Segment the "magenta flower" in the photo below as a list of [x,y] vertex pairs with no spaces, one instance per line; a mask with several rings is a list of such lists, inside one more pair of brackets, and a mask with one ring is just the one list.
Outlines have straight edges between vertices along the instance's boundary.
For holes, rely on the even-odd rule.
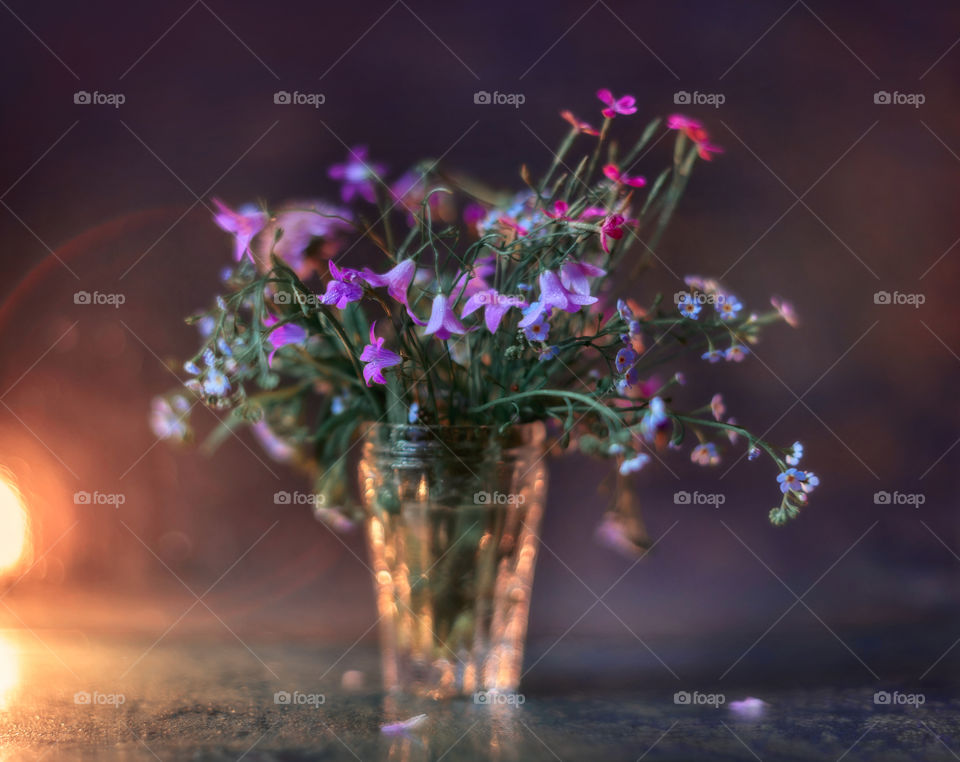
[[606,274],[605,270],[592,264],[570,260],[564,263],[560,271],[560,279],[563,286],[574,293],[589,296],[590,292],[588,278],[600,277]]
[[599,136],[599,131],[587,123],[579,120],[573,113],[568,110],[561,111],[562,118],[568,122],[578,133],[587,134],[593,136]]
[[476,226],[487,217],[488,211],[483,205],[476,202],[469,202],[463,210],[463,220],[465,224],[472,227]]
[[698,153],[701,158],[709,161],[714,153],[722,153],[723,149],[709,141],[709,136],[701,122],[679,114],[669,116],[667,123],[668,128],[683,132],[697,147]]
[[698,121],[680,114],[673,114],[668,117],[667,126],[670,129],[685,131],[690,130],[698,130],[703,129],[702,123]]
[[269,219],[266,212],[250,207],[244,207],[237,211],[232,210],[217,198],[212,198],[218,211],[213,220],[221,229],[234,235],[235,241],[235,258],[238,262],[248,250],[252,238],[263,229]]
[[[272,366],[273,359],[279,349],[290,344],[302,345],[306,341],[307,333],[304,328],[293,323],[286,323],[272,329],[267,338],[272,348],[268,358],[268,365]],[[277,324],[280,320],[275,316],[269,315],[264,318],[264,323],[268,328]]]
[[628,115],[637,112],[635,96],[625,95],[618,99],[614,97],[610,90],[606,89],[597,90],[596,96],[608,107],[602,110],[602,114],[607,118],[614,118],[617,114]]
[[610,239],[619,240],[623,237],[624,232],[623,227],[626,221],[622,215],[616,214],[611,214],[604,218],[600,226],[600,231],[601,245],[605,253],[610,253]]
[[363,287],[358,282],[362,277],[359,271],[349,268],[339,269],[332,260],[328,262],[329,271],[333,279],[327,283],[325,294],[321,298],[321,303],[326,305],[335,304],[339,310],[345,309],[348,303],[360,300],[363,295]]
[[530,305],[524,312],[524,317],[518,324],[520,328],[525,328],[538,322],[544,314],[548,314],[551,307],[571,313],[576,312],[583,306],[593,304],[598,301],[596,297],[571,291],[566,288],[557,274],[551,271],[545,271],[540,275],[539,282],[541,292],[539,300]]
[[402,363],[402,357],[393,351],[383,348],[384,341],[383,337],[377,337],[375,333],[376,321],[370,327],[370,343],[364,347],[360,356],[360,361],[368,364],[363,369],[363,375],[367,386],[371,386],[371,381],[381,384],[387,384],[382,371],[386,368],[392,367]]
[[389,296],[404,306],[412,320],[419,325],[426,325],[412,311],[408,302],[408,290],[416,274],[416,265],[413,260],[408,259],[399,263],[389,270],[381,275],[374,272],[368,268],[364,268],[362,275],[363,279],[372,287],[387,287]]
[[445,341],[455,334],[465,334],[467,330],[458,319],[453,309],[453,305],[456,300],[452,295],[449,299],[441,294],[437,294],[433,301],[431,314],[425,331],[425,335],[435,334],[439,339]]
[[628,185],[634,187],[642,187],[646,185],[646,179],[641,176],[630,176],[619,169],[616,165],[611,163],[604,166],[603,171],[604,175],[613,181],[618,184]]
[[371,163],[366,161],[368,150],[366,146],[358,146],[350,150],[350,156],[347,161],[341,164],[332,165],[328,171],[329,177],[343,182],[341,193],[342,199],[348,203],[358,195],[371,203],[375,203],[375,183],[386,170],[384,165],[377,163]]
[[706,140],[697,143],[698,154],[700,158],[709,161],[712,159],[712,155],[715,154],[723,153],[723,148]]
[[515,307],[522,308],[527,304],[518,297],[499,294],[495,289],[489,288],[475,293],[467,300],[461,315],[463,319],[483,306],[485,323],[490,333],[496,333],[503,317],[510,308]]
[[544,210],[544,214],[551,219],[567,221],[572,221],[576,218],[569,217],[569,211],[570,207],[568,202],[560,200],[554,203],[553,211]]

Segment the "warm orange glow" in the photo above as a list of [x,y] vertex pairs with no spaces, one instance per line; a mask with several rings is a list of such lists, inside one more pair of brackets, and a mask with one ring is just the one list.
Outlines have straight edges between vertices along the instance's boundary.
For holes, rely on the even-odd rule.
[[14,570],[22,562],[26,560],[30,550],[29,525],[25,506],[18,490],[7,480],[0,478],[0,574]]
[[19,655],[15,644],[7,636],[0,634],[0,710],[6,709],[20,680]]

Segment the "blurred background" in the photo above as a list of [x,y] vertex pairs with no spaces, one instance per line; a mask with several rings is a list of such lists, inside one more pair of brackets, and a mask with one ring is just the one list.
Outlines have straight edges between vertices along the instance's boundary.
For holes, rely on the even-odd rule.
[[[374,602],[361,534],[335,536],[303,506],[274,505],[275,491],[308,488],[241,433],[209,458],[156,441],[147,424],[150,398],[177,384],[177,360],[191,355],[198,337],[181,318],[209,302],[232,247],[208,211],[214,194],[232,205],[338,194],[325,169],[362,143],[397,176],[425,156],[498,188],[517,188],[521,163],[542,172],[567,128],[561,109],[598,122],[597,87],[638,96],[639,115],[616,120],[621,131],[678,110],[702,119],[725,154],[698,167],[657,255],[664,263],[632,286],[639,301],[676,290],[687,273],[720,277],[750,309],[764,309],[774,293],[795,304],[801,327],[776,326],[742,365],[689,362],[681,402],[695,408],[720,391],[737,421],[785,446],[800,439],[822,484],[802,518],[783,528],[770,527],[766,513],[780,500],[771,464],[730,457],[716,469],[699,469],[681,455],[637,480],[654,549],[639,564],[589,540],[604,509],[600,464],[576,457],[552,461],[551,494],[530,624],[532,681],[549,682],[551,664],[574,664],[586,652],[617,665],[617,678],[758,680],[785,673],[869,682],[949,682],[960,664],[957,392],[960,368],[956,291],[960,269],[960,98],[960,8],[949,2],[871,3],[869,9],[818,2],[709,2],[445,3],[422,0],[366,3],[248,2],[41,4],[12,0],[0,10],[2,144],[0,148],[0,357],[0,463],[23,492],[26,521],[0,493],[0,626],[107,634],[134,632],[148,637],[298,638],[325,644],[374,643]],[[679,489],[723,494],[723,506],[674,504]],[[650,150],[639,170],[651,177],[670,160],[668,139]],[[524,95],[521,107],[474,103],[480,90]],[[322,106],[274,103],[277,91],[324,94]],[[122,305],[75,304],[77,291],[123,295]],[[123,504],[76,504],[78,490],[123,495]],[[676,105],[683,96],[723,95],[722,105]],[[877,303],[877,292],[914,296],[911,303]],[[80,90],[115,103],[76,103]],[[216,425],[216,416],[197,407],[197,424]],[[877,504],[877,491],[910,497]]]

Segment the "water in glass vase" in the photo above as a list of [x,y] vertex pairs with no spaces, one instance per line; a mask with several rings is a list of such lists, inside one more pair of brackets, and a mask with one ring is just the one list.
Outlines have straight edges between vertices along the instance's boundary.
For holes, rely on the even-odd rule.
[[515,692],[519,683],[547,480],[544,456],[545,427],[540,422],[510,427],[502,433],[491,427],[435,427],[375,424],[367,428],[359,471],[378,608],[384,687],[389,691],[441,698],[483,691]]

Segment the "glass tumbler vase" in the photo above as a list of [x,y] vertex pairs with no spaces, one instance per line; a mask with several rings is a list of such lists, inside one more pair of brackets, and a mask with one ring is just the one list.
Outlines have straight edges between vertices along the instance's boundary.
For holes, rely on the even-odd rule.
[[359,477],[378,610],[384,688],[391,692],[441,698],[485,692],[515,693],[520,681],[534,571],[547,486],[544,424],[530,423],[504,429],[476,426],[431,427],[414,425],[372,424],[365,430]]

